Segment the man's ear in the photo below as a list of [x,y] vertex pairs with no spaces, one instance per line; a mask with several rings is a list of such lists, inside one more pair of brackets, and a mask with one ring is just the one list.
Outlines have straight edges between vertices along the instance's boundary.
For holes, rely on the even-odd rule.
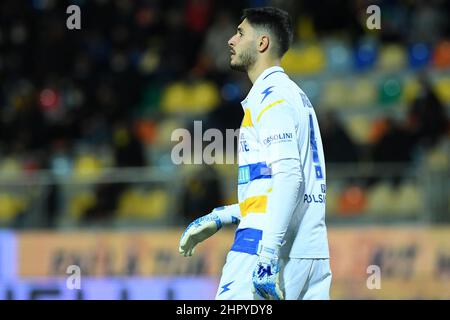
[[263,35],[259,37],[258,44],[258,51],[262,53],[269,49],[270,40],[268,36],[267,35]]

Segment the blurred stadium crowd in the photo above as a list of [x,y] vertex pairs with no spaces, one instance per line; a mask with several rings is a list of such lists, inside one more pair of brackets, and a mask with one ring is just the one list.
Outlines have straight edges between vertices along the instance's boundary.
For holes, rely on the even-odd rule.
[[[97,221],[104,225],[119,218],[157,221],[172,211],[171,223],[180,224],[234,199],[235,166],[188,166],[174,167],[169,156],[172,148],[171,133],[176,128],[191,128],[194,120],[203,120],[203,128],[239,128],[242,112],[239,103],[245,96],[251,85],[245,75],[229,70],[227,41],[235,31],[242,8],[272,4],[287,10],[293,15],[295,34],[294,43],[281,65],[309,96],[319,116],[329,174],[327,201],[331,220],[363,217],[378,212],[380,221],[398,213],[422,214],[424,206],[434,204],[438,213],[432,221],[450,221],[448,184],[449,176],[450,46],[449,1],[371,1],[381,7],[381,30],[368,30],[366,24],[368,2],[355,0],[339,1],[276,1],[258,0],[236,1],[210,0],[163,1],[159,0],[86,0],[70,1],[42,0],[18,1],[9,0],[0,2],[0,224],[15,227],[61,227],[60,216],[91,224]],[[84,184],[69,184],[80,175],[90,174],[99,179],[108,168],[140,168],[154,168],[169,175],[184,170],[189,173],[176,190],[173,183],[132,183],[141,171],[131,171],[119,182],[98,184],[96,179]],[[66,9],[72,3],[81,7],[81,30],[68,30]],[[43,181],[30,183],[35,173],[42,173]],[[37,219],[28,220],[31,211],[36,211]]]

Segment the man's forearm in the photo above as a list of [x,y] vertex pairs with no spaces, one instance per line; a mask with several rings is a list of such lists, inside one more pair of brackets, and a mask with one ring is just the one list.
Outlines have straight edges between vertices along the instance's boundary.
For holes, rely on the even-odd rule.
[[263,231],[262,245],[274,249],[278,249],[282,244],[283,239],[287,230],[292,217],[293,212],[297,204],[299,195],[304,187],[304,182],[302,176],[300,161],[296,159],[286,159],[275,162],[272,166],[272,181],[273,179],[272,191],[269,197],[266,224]]
[[224,224],[237,224],[241,219],[241,214],[239,204],[232,204],[234,205],[230,205],[221,207],[214,209],[214,211],[219,217],[223,225]]

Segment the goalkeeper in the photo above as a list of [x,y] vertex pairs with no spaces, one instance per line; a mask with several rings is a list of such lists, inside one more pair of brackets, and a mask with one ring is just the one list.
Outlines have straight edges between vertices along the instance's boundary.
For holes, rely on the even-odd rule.
[[292,23],[287,13],[278,9],[267,7],[265,8],[245,9],[236,33],[228,42],[230,50],[230,65],[232,69],[247,73],[253,85],[248,95],[241,103],[244,111],[239,137],[238,204],[218,208],[191,223],[180,238],[179,252],[185,256],[191,256],[197,244],[211,236],[226,224],[238,224],[234,241],[224,265],[216,299],[329,299],[331,280],[325,213],[326,182],[324,157],[320,132],[315,112],[306,95],[284,72],[280,65],[281,58],[288,49],[292,39]]

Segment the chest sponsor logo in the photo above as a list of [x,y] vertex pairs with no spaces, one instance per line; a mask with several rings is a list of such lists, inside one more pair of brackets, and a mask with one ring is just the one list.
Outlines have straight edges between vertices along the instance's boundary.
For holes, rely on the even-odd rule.
[[282,142],[291,141],[293,137],[293,134],[291,133],[278,133],[280,134],[275,134],[268,137],[263,140],[263,144],[267,146],[273,143],[278,143]]

